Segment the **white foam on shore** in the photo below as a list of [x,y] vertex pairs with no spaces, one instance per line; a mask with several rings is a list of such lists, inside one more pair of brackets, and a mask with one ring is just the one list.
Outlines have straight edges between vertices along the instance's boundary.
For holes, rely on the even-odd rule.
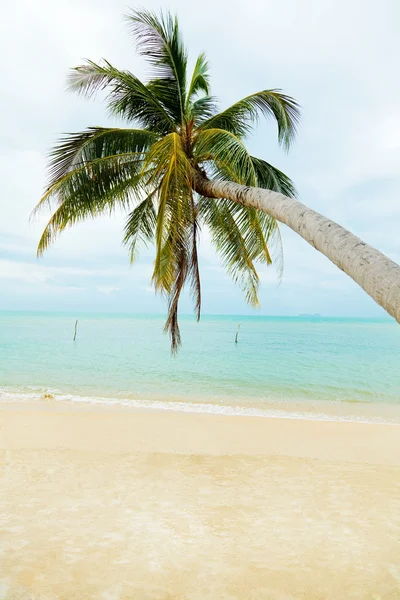
[[[170,411],[176,412],[208,414],[212,415],[296,419],[318,421],[351,422],[378,424],[400,424],[400,412],[398,417],[360,414],[343,414],[311,411],[305,409],[293,410],[289,402],[286,409],[268,407],[268,403],[263,407],[236,405],[224,405],[219,403],[187,401],[160,400],[148,399],[113,398],[97,396],[84,396],[60,393],[60,390],[46,390],[34,388],[30,391],[18,392],[8,388],[2,388],[0,392],[0,403],[9,403],[50,402],[73,403],[96,405],[121,406],[138,410]],[[50,394],[52,398],[46,398],[45,394]],[[338,409],[341,403],[337,403]],[[282,401],[282,406],[286,405]]]

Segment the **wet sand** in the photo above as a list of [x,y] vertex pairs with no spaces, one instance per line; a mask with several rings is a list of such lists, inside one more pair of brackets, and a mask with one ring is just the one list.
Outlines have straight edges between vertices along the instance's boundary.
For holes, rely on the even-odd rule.
[[118,600],[305,599],[400,599],[400,425],[387,425],[135,411],[121,408],[49,403],[0,405],[0,599],[15,600],[101,599]]

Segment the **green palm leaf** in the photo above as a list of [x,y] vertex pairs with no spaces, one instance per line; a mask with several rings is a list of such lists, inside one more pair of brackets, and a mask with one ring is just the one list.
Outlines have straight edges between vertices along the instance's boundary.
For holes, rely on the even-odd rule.
[[192,187],[192,167],[184,150],[181,137],[176,133],[172,133],[157,142],[150,148],[143,166],[143,170],[151,171],[151,176],[147,181],[147,185],[153,185],[159,188],[158,198],[159,202],[158,207],[155,237],[156,247],[156,257],[153,276],[156,290],[170,292],[173,281],[172,270],[167,263],[173,253],[173,245],[181,243],[182,230],[191,217],[190,198],[190,191]]
[[156,225],[157,217],[154,203],[157,190],[153,190],[128,216],[125,226],[125,234],[122,242],[129,248],[130,252],[131,262],[133,262],[137,255],[137,247],[138,243],[142,242],[146,245],[154,240],[154,230]]
[[278,127],[278,140],[287,150],[295,136],[297,127],[299,120],[299,109],[296,101],[292,98],[281,93],[280,90],[263,90],[263,91],[250,95],[236,103],[224,111],[204,121],[201,125],[201,129],[215,129],[213,128],[225,129],[230,132],[239,137],[244,137],[252,130],[252,126],[257,122],[260,114],[268,118],[272,117],[276,120]]
[[197,99],[190,105],[189,109],[189,118],[193,120],[196,126],[203,121],[213,116],[216,112],[216,103],[214,98],[210,96],[202,96]]
[[200,213],[211,234],[213,242],[222,259],[224,266],[231,275],[235,283],[238,283],[244,292],[247,302],[253,306],[258,306],[258,292],[259,280],[257,272],[255,268],[254,261],[257,257],[257,253],[254,252],[254,248],[248,248],[240,227],[237,222],[228,201],[224,200],[218,200],[207,198],[202,198],[199,207]]
[[49,169],[49,180],[48,187],[51,188],[71,170],[95,160],[116,155],[137,155],[138,160],[158,137],[149,130],[91,127],[82,132],[72,133],[61,139],[50,154]]
[[228,172],[232,180],[247,185],[256,185],[256,176],[252,160],[245,146],[241,140],[233,134],[227,131],[220,129],[208,129],[200,131],[194,145],[194,157],[198,164],[213,164],[217,171]]
[[165,134],[175,130],[176,126],[174,119],[167,107],[163,105],[162,98],[158,98],[150,86],[142,83],[138,78],[128,71],[119,71],[106,61],[101,66],[91,61],[87,61],[84,65],[79,66],[72,70],[69,77],[69,89],[89,97],[93,96],[97,92],[108,88],[107,104],[111,113],[136,122],[155,133]]
[[190,233],[189,260],[189,273],[191,293],[194,303],[194,308],[197,321],[200,321],[201,311],[201,283],[198,256],[198,239],[200,231],[200,225],[198,217],[198,208],[193,202],[193,218]]
[[195,65],[188,91],[187,96],[187,103],[191,102],[198,93],[202,91],[208,96],[210,91],[210,85],[209,64],[205,54],[201,53],[198,58]]
[[278,192],[290,197],[296,197],[297,193],[295,186],[288,176],[287,176],[281,171],[274,167],[270,164],[263,160],[255,157],[251,157],[257,180],[257,186],[266,189]]
[[153,67],[156,78],[151,81],[150,87],[168,108],[175,119],[175,123],[183,123],[185,119],[186,85],[187,69],[187,54],[180,35],[178,20],[169,13],[165,14],[161,12],[159,16],[147,10],[136,10],[127,15],[127,20],[137,41],[139,53],[144,56]]
[[112,157],[102,158],[80,167],[69,173],[61,179],[44,195],[35,209],[34,213],[41,209],[44,204],[48,204],[55,198],[58,206],[46,226],[38,245],[37,253],[39,257],[66,227],[89,218],[94,218],[105,213],[111,213],[118,207],[125,208],[133,202],[137,202],[143,185],[143,180],[138,175],[141,169],[141,162],[136,166],[131,155],[119,155]]

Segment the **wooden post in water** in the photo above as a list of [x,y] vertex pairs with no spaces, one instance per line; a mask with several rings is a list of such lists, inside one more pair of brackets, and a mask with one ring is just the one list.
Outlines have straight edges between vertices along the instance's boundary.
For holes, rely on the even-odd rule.
[[235,344],[239,343],[238,342],[238,337],[240,326],[240,325],[239,323],[237,330],[235,338]]
[[78,320],[77,319],[75,323],[74,334],[73,341],[77,340],[76,339],[77,331]]

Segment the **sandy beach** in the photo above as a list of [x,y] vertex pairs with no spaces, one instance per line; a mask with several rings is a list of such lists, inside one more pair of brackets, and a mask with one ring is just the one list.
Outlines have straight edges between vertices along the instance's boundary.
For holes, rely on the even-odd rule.
[[246,599],[341,599],[356,598],[387,599],[400,597],[400,426],[370,424],[135,411],[122,408],[45,402],[33,404],[0,404],[0,598],[9,600],[104,599],[176,600]]

